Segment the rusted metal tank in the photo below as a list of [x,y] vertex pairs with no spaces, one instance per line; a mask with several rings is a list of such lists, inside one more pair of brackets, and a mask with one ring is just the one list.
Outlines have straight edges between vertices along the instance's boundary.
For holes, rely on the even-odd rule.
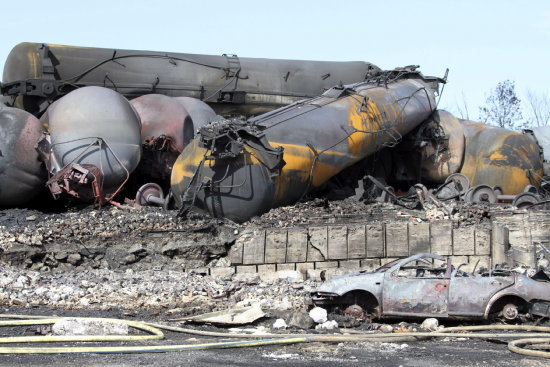
[[194,131],[193,121],[187,110],[173,98],[158,94],[150,94],[136,98],[130,102],[140,117],[141,123],[141,134],[143,143],[149,142],[153,139],[163,135],[170,137],[174,150],[181,152],[187,143],[193,139]]
[[293,104],[247,121],[239,120],[224,120],[212,123],[200,129],[199,135],[179,156],[172,171],[171,188],[177,205],[185,207],[191,205],[208,212],[214,217],[225,217],[238,222],[246,221],[253,216],[262,214],[272,208],[296,202],[306,193],[317,188],[345,168],[383,148],[397,144],[402,137],[431,115],[435,108],[435,103],[433,86],[441,80],[434,78],[426,78],[412,68],[396,70],[384,73],[364,83],[333,87],[321,96]]
[[110,199],[120,188],[128,178],[129,174],[135,169],[141,157],[141,138],[139,117],[128,101],[120,94],[110,89],[98,87],[88,87],[75,90],[61,98],[49,114],[50,141],[45,140],[41,141],[40,148],[44,155],[49,170],[52,175],[47,184],[55,197],[64,192],[86,200],[93,198],[100,203]]
[[180,103],[187,111],[191,117],[195,130],[203,126],[212,121],[216,120],[216,114],[214,110],[207,104],[195,98],[187,97],[175,97],[174,99]]
[[36,144],[45,130],[38,119],[29,113],[19,109],[6,107],[0,104],[0,207],[11,207],[25,204],[35,197],[44,187],[47,175],[44,167],[35,148]]
[[421,149],[421,176],[423,180],[432,183],[444,183],[448,177],[460,171],[463,161],[465,145],[465,139],[463,129],[458,119],[448,112],[443,110],[437,110],[430,119],[423,123],[418,133],[422,138],[424,143]]
[[52,101],[76,88],[86,86],[102,86],[113,89],[130,99],[146,94],[155,93],[171,96],[184,96],[196,98],[207,102],[221,115],[257,115],[308,97],[316,96],[337,83],[351,83],[364,80],[369,72],[380,69],[367,62],[337,62],[243,58],[232,55],[221,56],[81,47],[33,43],[20,43],[12,49],[5,63],[3,74],[2,94],[17,98],[16,106],[40,115]]
[[535,138],[529,134],[525,134],[466,120],[460,120],[463,127],[465,143],[464,161],[460,172],[469,178],[471,186],[486,185],[492,187],[496,185],[500,186],[503,195],[516,195],[523,192],[526,186],[531,185],[539,186],[543,175],[543,167],[542,152]]
[[181,103],[174,98],[158,94],[150,94],[136,98],[130,102],[137,112],[141,120],[141,140],[143,148],[143,157],[138,167],[139,174],[163,180],[170,178],[172,166],[177,157],[188,143],[193,139],[195,130],[191,116]]
[[542,150],[543,164],[544,170],[544,175],[550,177],[550,126],[546,126],[542,127],[536,127],[531,129],[526,132],[534,135],[535,139]]

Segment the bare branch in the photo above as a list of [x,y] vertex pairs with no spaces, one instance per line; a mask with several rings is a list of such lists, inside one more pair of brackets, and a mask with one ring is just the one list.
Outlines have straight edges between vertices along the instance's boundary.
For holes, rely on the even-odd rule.
[[521,109],[520,110],[521,100],[516,96],[514,81],[507,80],[498,83],[496,87],[486,99],[486,106],[480,107],[480,115],[479,117],[482,122],[495,125],[503,128],[512,129],[516,129],[520,127],[519,125],[522,118]]
[[466,97],[464,91],[462,91],[461,97],[461,101],[456,101],[456,108],[461,119],[470,120],[469,116],[468,105],[467,107]]
[[535,94],[532,90],[527,90],[527,109],[529,114],[528,119],[525,126],[536,127],[542,127],[550,125],[550,99],[547,93],[544,93],[540,95]]

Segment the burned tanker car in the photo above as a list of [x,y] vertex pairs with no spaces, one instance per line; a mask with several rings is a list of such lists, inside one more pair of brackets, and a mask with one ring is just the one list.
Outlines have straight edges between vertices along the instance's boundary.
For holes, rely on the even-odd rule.
[[512,201],[519,206],[541,206],[548,191],[549,135],[548,128],[520,133],[459,119],[437,108],[436,97],[445,78],[425,77],[413,66],[386,71],[366,62],[331,62],[240,58],[235,55],[217,56],[105,49],[22,43],[14,48],[6,61],[1,90],[7,105],[0,110],[0,207],[27,205],[46,186],[55,197],[68,195],[100,204],[111,202],[124,195],[140,204],[175,205],[183,211],[191,207],[240,222],[278,206],[292,204],[310,193],[333,187],[334,182],[369,183],[389,200],[400,200],[390,185],[403,189],[414,186],[421,195],[439,200],[457,197],[472,201]]

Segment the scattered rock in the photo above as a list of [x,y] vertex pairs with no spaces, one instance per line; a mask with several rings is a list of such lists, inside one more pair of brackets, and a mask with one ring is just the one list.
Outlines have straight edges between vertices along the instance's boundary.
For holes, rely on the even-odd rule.
[[394,329],[393,326],[385,324],[384,324],[379,327],[379,330],[384,333],[392,333]]
[[284,319],[277,319],[274,323],[272,327],[275,329],[286,329],[287,327],[287,325]]
[[199,315],[188,318],[185,320],[187,321],[203,323],[208,323],[228,325],[238,325],[249,324],[265,316],[265,314],[258,303],[248,307],[241,307]]
[[56,252],[54,256],[55,259],[59,261],[66,261],[68,254],[67,253],[62,251],[63,252]]
[[334,320],[330,320],[320,324],[316,325],[315,329],[320,330],[330,330],[337,329],[338,327],[338,322]]
[[143,245],[144,244],[139,243],[135,243],[128,251],[128,253],[133,254],[139,254],[145,252],[146,252],[146,250]]
[[24,306],[28,303],[27,302],[21,299],[15,298],[11,300],[11,304],[15,306]]
[[422,322],[421,327],[423,329],[431,331],[435,331],[439,329],[438,328],[439,324],[437,319],[435,318],[427,318]]
[[314,322],[318,324],[326,323],[327,319],[327,310],[324,309],[320,307],[314,307],[311,311],[310,309],[309,315]]
[[128,255],[121,261],[121,264],[126,265],[134,263],[138,260],[138,257],[134,254],[133,253]]
[[298,328],[305,329],[309,329],[313,327],[314,323],[308,312],[300,310],[293,313],[293,314],[289,322],[289,326],[294,326]]
[[80,254],[76,253],[73,253],[67,256],[67,262],[71,264],[72,265],[78,265],[80,262],[82,258]]

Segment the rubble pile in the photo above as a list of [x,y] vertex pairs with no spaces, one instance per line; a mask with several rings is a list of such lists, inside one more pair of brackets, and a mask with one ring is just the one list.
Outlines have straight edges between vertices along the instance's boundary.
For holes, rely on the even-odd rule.
[[31,308],[36,307],[53,307],[61,309],[114,310],[163,310],[169,314],[186,316],[227,309],[236,306],[247,306],[257,303],[265,310],[299,310],[307,308],[304,302],[305,298],[319,284],[312,280],[288,279],[273,279],[261,280],[256,274],[238,275],[231,277],[217,278],[176,271],[157,271],[151,270],[136,272],[131,269],[121,272],[99,269],[79,271],[56,271],[46,272],[30,271],[3,265],[0,271],[0,305]]
[[97,209],[91,206],[73,207],[66,211],[46,213],[28,209],[9,209],[0,211],[0,262],[34,270],[71,269],[75,267],[80,270],[101,268],[145,270],[160,267],[173,270],[194,269],[206,266],[225,266],[223,258],[237,237],[247,228],[289,227],[322,223],[348,223],[370,221],[408,221],[421,222],[441,219],[452,220],[459,224],[477,224],[489,220],[492,213],[497,211],[501,214],[514,209],[477,204],[451,203],[441,208],[432,203],[425,203],[425,210],[412,210],[388,203],[377,203],[365,204],[352,198],[334,201],[317,198],[290,206],[273,209],[259,217],[255,217],[247,223],[238,224],[225,219],[216,219],[192,211],[184,217],[178,217],[176,211],[167,211],[154,207],[135,208],[128,206],[117,207],[113,206]]
[[370,220],[374,221],[401,220],[406,221],[410,220],[418,222],[434,220],[453,220],[465,224],[478,224],[489,219],[491,211],[510,211],[516,209],[509,205],[490,205],[486,203],[474,204],[453,201],[437,205],[431,202],[424,202],[422,209],[409,209],[389,203],[380,203],[376,202],[366,204],[353,197],[342,200],[329,200],[322,198],[316,198],[289,206],[275,208],[259,217],[253,217],[248,223],[253,225],[264,226],[288,226],[316,223],[334,223]]
[[234,239],[232,226],[223,226],[223,221],[196,214],[184,219],[176,217],[175,212],[152,207],[118,209],[114,206],[96,210],[91,207],[75,209],[60,213],[43,213],[35,210],[19,209],[8,209],[0,212],[0,261],[33,269],[47,270],[58,267],[62,269],[68,266],[77,266],[80,270],[95,268],[117,268],[124,265],[138,263],[143,260],[149,262],[148,269],[159,264],[179,269],[185,261],[201,261],[202,265],[226,253],[227,247]]

